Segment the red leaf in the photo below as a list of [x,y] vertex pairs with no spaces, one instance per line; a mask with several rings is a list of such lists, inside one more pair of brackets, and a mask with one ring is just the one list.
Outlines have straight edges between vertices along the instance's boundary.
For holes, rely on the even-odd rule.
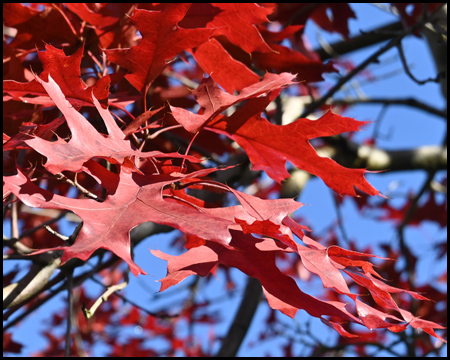
[[[82,82],[80,67],[84,49],[84,45],[80,48],[72,55],[66,56],[63,50],[59,49],[47,44],[45,47],[47,51],[39,52],[38,54],[44,68],[44,71],[40,74],[40,78],[47,82],[50,75],[61,89],[65,96],[73,105],[82,106],[93,103],[92,93],[101,102],[107,102],[111,80],[109,75],[104,77],[97,81],[95,85],[88,87]],[[21,83],[11,80],[7,80],[3,82],[3,91],[9,94],[16,99],[30,103],[36,104],[53,105],[53,102],[47,98],[47,92],[38,80],[33,80],[27,83]],[[25,97],[26,94],[33,95],[33,97]]]
[[105,51],[110,61],[123,67],[131,71],[124,77],[139,91],[144,92],[148,87],[171,61],[177,55],[182,51],[198,46],[208,39],[214,30],[210,29],[183,29],[177,24],[182,20],[191,5],[178,3],[169,5],[162,11],[149,11],[136,9],[131,19],[143,36],[138,46],[126,49],[113,49]]
[[317,23],[322,28],[330,32],[338,32],[347,38],[349,33],[348,26],[348,22],[350,18],[356,18],[354,13],[347,3],[280,3],[277,7],[273,17],[271,17],[271,20],[278,20],[292,25],[299,24],[304,25],[310,19]]
[[223,47],[217,40],[213,38],[197,47],[193,53],[194,57],[203,70],[213,78],[215,82],[221,85],[225,90],[231,94],[235,91],[240,91],[249,86],[259,81],[259,76],[252,71],[244,64],[234,59]]
[[[321,28],[330,32],[338,32],[348,39],[349,35],[348,22],[350,18],[356,19],[356,17],[350,6],[346,3],[328,3],[326,4],[321,4],[313,13],[311,17]],[[330,11],[331,15],[328,15],[328,11]]]
[[[223,35],[232,43],[248,53],[256,51],[267,53],[273,51],[264,40],[255,25],[268,22],[267,16],[272,12],[272,9],[266,8],[255,3],[211,3],[212,6],[204,4],[193,4],[192,9],[197,15],[195,18],[195,24],[190,18],[188,23],[192,26],[204,23],[206,28],[215,29],[213,36],[218,36]],[[220,9],[219,11],[214,9]]]
[[145,123],[152,117],[161,111],[164,107],[163,107],[153,110],[148,110],[143,113],[140,115],[127,126],[123,131],[124,134],[128,136],[129,135],[136,132],[140,131],[141,129],[140,127]]
[[15,175],[4,178],[6,188],[12,192],[23,202],[29,206],[41,208],[71,210],[81,218],[84,224],[74,244],[70,247],[62,247],[41,250],[35,254],[51,250],[64,250],[64,254],[61,259],[62,264],[71,258],[76,257],[82,260],[87,260],[95,250],[101,248],[109,250],[126,261],[135,275],[145,272],[135,264],[130,255],[130,246],[129,231],[143,222],[150,221],[175,227],[183,232],[221,243],[227,246],[232,238],[228,230],[234,223],[225,219],[202,213],[197,209],[181,204],[164,200],[161,194],[163,187],[189,176],[202,176],[216,170],[208,169],[198,171],[189,175],[176,174],[172,175],[156,175],[144,176],[134,173],[121,172],[120,179],[116,192],[100,203],[90,199],[73,199],[54,194],[35,185],[20,171]]
[[327,320],[323,318],[320,318],[323,323],[337,331],[339,334],[347,338],[357,338],[360,336],[358,335],[352,334],[346,331],[340,324]]
[[252,58],[257,67],[268,71],[281,72],[287,71],[297,74],[297,78],[301,81],[312,82],[323,81],[322,73],[338,72],[331,61],[325,64],[320,60],[311,59],[299,52],[278,44],[271,44],[271,47],[276,51],[271,53],[262,53],[256,52],[252,54]]
[[[322,301],[302,292],[297,286],[294,280],[280,271],[275,264],[275,252],[284,249],[271,239],[259,239],[233,231],[233,239],[231,244],[235,249],[228,249],[216,243],[207,242],[205,246],[196,247],[179,256],[167,255],[158,250],[151,250],[152,254],[168,262],[168,275],[161,280],[162,286],[160,292],[178,283],[190,275],[195,274],[205,277],[217,263],[232,267],[236,267],[248,275],[257,278],[261,283],[270,306],[293,318],[299,309],[303,309],[313,316],[318,317],[325,315],[336,316],[347,321],[353,321],[359,323],[358,319],[345,310],[344,303]],[[272,250],[261,251],[266,245]]]
[[[443,228],[447,226],[447,202],[446,200],[439,204],[436,201],[436,194],[430,191],[428,199],[425,203],[417,208],[409,218],[408,225],[419,226],[424,221],[432,221],[437,223]],[[386,211],[385,215],[381,216],[379,220],[392,220],[399,224],[403,222],[407,214],[413,203],[413,199],[409,199],[405,205],[401,209],[397,209],[391,206],[387,201],[381,205],[381,208]]]
[[3,3],[3,19],[6,26],[16,28],[18,32],[13,41],[7,46],[11,48],[32,49],[37,47],[41,48],[44,43],[71,44],[75,44],[78,40],[76,36],[72,31],[65,17],[57,10],[49,6],[42,11],[38,11],[19,3]]
[[3,352],[10,353],[21,353],[21,348],[22,350],[23,345],[14,341],[12,338],[12,333],[8,333],[4,332],[3,337]]
[[[203,79],[201,85],[192,92],[204,112],[201,114],[194,114],[185,109],[176,107],[170,107],[174,117],[188,131],[195,133],[204,125],[231,106],[245,100],[258,97],[263,94],[279,89],[287,85],[293,84],[294,75],[286,73],[280,74],[266,74],[261,82],[255,83],[243,89],[239,95],[232,95],[225,92],[218,87],[211,78]],[[256,110],[254,114],[261,112],[262,110]]]
[[247,119],[246,106],[238,110],[229,118],[225,117],[217,118],[207,128],[227,136],[236,141],[246,152],[253,165],[253,170],[264,170],[273,179],[279,182],[290,176],[285,167],[287,159],[299,168],[307,171],[319,177],[331,188],[338,193],[356,196],[354,186],[371,195],[379,195],[378,191],[369,184],[364,177],[366,170],[362,169],[351,169],[345,168],[338,164],[332,159],[320,157],[308,141],[311,139],[324,136],[331,136],[348,131],[354,131],[367,122],[362,122],[335,114],[330,111],[317,120],[298,119],[294,122],[284,126],[274,125],[257,115]]
[[65,6],[80,17],[84,21],[90,24],[94,29],[98,37],[100,44],[103,48],[107,48],[113,45],[117,46],[118,40],[126,35],[126,31],[123,31],[122,27],[118,24],[120,20],[124,18],[132,6],[132,3],[116,3],[98,4],[94,7],[92,3],[89,4],[85,3],[64,3]]
[[[49,75],[49,81],[45,82],[38,78],[36,78],[63,114],[71,131],[71,140],[67,142],[58,137],[57,141],[51,142],[36,136],[31,139],[24,140],[25,143],[46,157],[48,158],[45,166],[47,170],[54,174],[64,171],[64,170],[78,172],[83,170],[83,164],[94,157],[103,157],[115,163],[122,164],[128,156],[137,156],[145,158],[152,157],[184,157],[176,153],[170,154],[166,154],[156,151],[144,153],[135,149],[129,141],[125,139],[125,134],[120,130],[109,111],[103,108],[94,97],[94,104],[104,121],[109,134],[107,137],[101,134],[77,111],[73,107],[65,98],[58,86]],[[194,157],[189,157],[191,161],[198,161]]]

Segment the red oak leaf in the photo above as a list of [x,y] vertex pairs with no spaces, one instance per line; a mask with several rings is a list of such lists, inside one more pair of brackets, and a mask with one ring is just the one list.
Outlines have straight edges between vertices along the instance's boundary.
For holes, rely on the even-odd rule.
[[270,239],[257,239],[251,236],[233,231],[233,238],[230,244],[234,249],[228,249],[216,243],[207,242],[204,246],[192,248],[185,253],[179,256],[168,255],[158,250],[151,250],[152,254],[168,262],[168,275],[161,280],[162,285],[160,291],[164,290],[193,274],[204,276],[210,273],[214,266],[218,263],[231,267],[236,267],[248,275],[257,278],[261,283],[270,306],[293,318],[299,309],[303,309],[313,316],[319,317],[323,315],[337,316],[344,320],[360,323],[361,322],[346,310],[343,303],[322,301],[302,292],[297,286],[294,280],[280,271],[275,264],[275,251],[282,251],[284,246]]
[[110,61],[123,67],[129,70],[129,74],[124,77],[139,91],[144,92],[174,57],[182,51],[195,47],[206,41],[210,37],[214,30],[212,29],[183,29],[178,24],[183,18],[191,5],[189,4],[170,4],[162,11],[149,11],[136,9],[131,19],[143,36],[138,46],[126,49],[117,49],[105,50],[107,56]]
[[162,189],[166,186],[189,176],[203,176],[217,169],[206,169],[187,175],[177,173],[172,175],[168,174],[143,176],[136,173],[127,173],[123,171],[120,174],[120,181],[114,195],[110,195],[102,203],[89,199],[73,199],[54,194],[35,185],[20,171],[14,176],[4,177],[5,188],[13,193],[23,202],[29,206],[41,208],[71,210],[83,220],[83,226],[72,247],[62,247],[40,250],[34,254],[55,250],[64,250],[64,254],[61,259],[62,263],[74,257],[84,260],[88,259],[95,250],[102,248],[111,251],[128,263],[134,275],[145,273],[140,267],[135,264],[130,255],[130,244],[129,233],[131,229],[144,222],[151,221],[161,224],[172,226],[186,233],[198,236],[205,239],[220,242],[227,247],[231,238],[228,228],[234,225],[233,222],[201,212],[197,208],[181,203],[163,200]]
[[317,23],[322,28],[330,32],[338,32],[345,37],[349,36],[348,22],[350,18],[356,18],[354,13],[347,3],[282,3],[277,6],[273,16],[270,17],[270,20],[280,21],[291,25],[299,24],[304,25],[310,19]]
[[[432,221],[437,223],[443,228],[447,226],[447,201],[444,201],[439,205],[436,200],[436,195],[434,192],[430,192],[428,196],[428,200],[414,211],[408,222],[408,225],[419,226],[424,221]],[[413,203],[413,199],[409,199],[407,203],[402,208],[398,209],[391,206],[387,201],[381,205],[381,208],[387,212],[378,219],[382,220],[391,220],[398,224],[404,221],[406,215],[410,209]]]
[[12,150],[22,148],[30,148],[24,142],[24,140],[28,140],[31,134],[33,136],[38,136],[45,139],[50,139],[53,134],[55,129],[65,122],[64,116],[54,120],[47,124],[38,124],[23,122],[20,127],[20,131],[11,138],[8,138],[6,144],[4,140],[3,152],[4,151]]
[[328,320],[323,318],[321,318],[321,321],[325,324],[338,332],[338,333],[347,338],[357,338],[360,336],[358,335],[352,334],[347,331],[339,324]]
[[90,24],[94,29],[98,37],[100,44],[103,48],[107,48],[113,45],[117,46],[118,40],[129,34],[118,24],[120,20],[124,18],[132,5],[131,3],[109,3],[105,4],[81,3],[64,3],[65,6],[80,17],[84,21]]
[[270,71],[281,72],[287,71],[297,73],[297,78],[302,81],[312,82],[323,81],[322,73],[338,72],[331,61],[325,64],[320,60],[311,59],[299,52],[278,44],[271,44],[271,47],[277,52],[265,53],[256,52],[252,54],[252,58],[255,64],[258,68]]
[[193,28],[204,27],[215,30],[212,36],[225,36],[229,41],[249,54],[255,51],[267,53],[273,51],[270,47],[264,40],[256,25],[268,22],[267,16],[272,13],[272,9],[253,3],[213,3],[209,4],[203,3],[195,3],[189,10],[186,16],[182,21],[180,26]]
[[[293,84],[294,75],[286,73],[280,74],[266,74],[261,82],[257,82],[243,89],[239,95],[232,95],[225,92],[218,87],[211,78],[203,79],[201,84],[193,93],[203,112],[202,114],[194,114],[185,109],[176,107],[170,107],[174,118],[188,131],[195,133],[204,125],[231,106],[245,100],[256,98],[263,94],[275,91],[287,85]],[[253,115],[263,110],[256,110]],[[263,108],[268,105],[268,102]]]
[[410,27],[415,24],[420,16],[422,16],[425,12],[429,15],[438,9],[444,3],[427,3],[426,6],[421,3],[391,3],[391,6],[395,7],[398,11],[405,27]]
[[[93,103],[92,93],[101,103],[106,103],[108,98],[111,79],[109,75],[98,80],[94,86],[87,87],[81,78],[81,74],[80,67],[84,49],[84,45],[71,55],[67,57],[62,49],[58,49],[48,44],[44,47],[46,51],[38,52],[39,58],[41,60],[44,70],[40,75],[41,80],[48,81],[48,77],[51,76],[59,86],[66,97],[73,105],[82,106]],[[33,80],[27,83],[21,83],[11,80],[5,80],[3,83],[3,91],[16,99],[30,103],[48,105],[54,105],[53,101],[49,99],[46,91],[39,81]],[[33,97],[24,96],[28,94]]]
[[307,171],[321,178],[326,185],[338,193],[356,196],[354,186],[371,195],[379,195],[378,191],[369,184],[364,177],[366,170],[362,169],[349,169],[341,166],[331,159],[319,156],[309,142],[313,138],[325,136],[331,136],[348,131],[354,131],[367,122],[362,122],[335,114],[330,111],[317,120],[311,120],[300,118],[294,122],[284,126],[274,125],[259,116],[248,118],[246,106],[238,110],[230,117],[218,117],[209,124],[207,128],[220,134],[226,135],[237,142],[246,152],[253,165],[253,170],[264,170],[273,179],[279,182],[290,176],[285,167],[285,162],[289,161],[299,168]]
[[248,53],[258,51],[267,53],[273,51],[264,40],[255,25],[269,21],[267,17],[273,10],[254,3],[212,3],[213,6],[223,10],[205,27],[212,27],[216,28],[214,36],[222,35],[226,36],[228,40]]
[[28,6],[17,3],[3,3],[3,20],[5,25],[11,27],[15,28],[19,31],[11,43],[7,44],[9,48],[32,49],[37,47],[41,48],[44,43],[75,44],[78,40],[71,27],[73,25],[68,23],[68,19],[63,14],[65,10],[59,11],[55,7],[48,6],[42,11],[33,10]]
[[23,345],[12,340],[12,333],[4,333],[3,336],[3,352],[8,353],[16,353],[20,354],[22,349]]
[[204,71],[212,77],[216,83],[220,84],[226,91],[232,94],[236,91],[240,91],[249,86],[259,81],[259,76],[252,71],[245,65],[239,61],[235,60],[223,47],[216,39],[213,38],[202,44],[193,51],[193,56]]
[[[291,229],[289,228],[290,222],[285,221],[289,215],[299,209],[303,204],[296,202],[291,199],[269,199],[265,200],[235,190],[231,188],[230,189],[239,200],[246,212],[237,212],[235,215],[235,220],[241,227],[245,234],[249,234],[253,233],[276,238],[295,251],[296,251],[298,246],[293,237]],[[303,226],[301,230],[310,230]],[[300,238],[303,238],[302,233]]]
[[[330,326],[344,336],[354,337],[342,328],[339,324],[322,318],[323,315],[333,315],[345,320],[363,324],[370,329],[379,328],[386,328],[395,332],[403,330],[407,324],[397,324],[403,321],[397,317],[371,307],[357,299],[358,295],[350,293],[346,283],[339,271],[346,267],[333,262],[328,255],[334,258],[348,256],[375,256],[350,251],[334,246],[326,248],[308,237],[303,238],[307,246],[297,251],[308,270],[319,275],[323,282],[325,287],[333,287],[339,292],[350,296],[355,303],[360,320],[346,311],[345,304],[337,301],[321,301],[302,292],[296,285],[293,279],[281,272],[277,267],[275,261],[275,252],[280,251],[293,252],[275,241],[267,238],[259,239],[232,230],[231,248],[225,248],[219,244],[209,242],[192,248],[180,256],[173,256],[165,254],[157,250],[151,250],[152,254],[168,262],[168,275],[160,280],[162,284],[160,292],[178,283],[193,274],[203,276],[208,275],[218,263],[231,267],[236,267],[248,275],[257,278],[261,283],[270,306],[281,311],[288,316],[294,317],[298,309],[303,309],[313,316],[320,317]],[[412,327],[419,328],[440,339],[433,329],[443,329],[443,327],[433,322],[418,319],[408,312],[398,307],[392,299],[392,303],[379,305],[389,309],[393,306]],[[385,286],[391,293],[404,291],[384,284],[379,287]],[[361,286],[367,287],[372,292],[373,285],[358,282]],[[418,299],[427,299],[417,294],[408,292]],[[360,265],[356,260],[350,267],[356,268]],[[385,290],[386,296],[390,298],[390,294]],[[387,321],[387,319],[395,321],[394,323]],[[360,272],[359,276],[364,277]],[[346,259],[351,262],[350,258]]]
[[[36,78],[63,114],[71,131],[71,139],[67,142],[60,138],[53,142],[48,141],[36,136],[23,142],[48,158],[45,166],[47,170],[54,174],[67,170],[70,171],[79,172],[83,170],[83,164],[93,157],[100,157],[108,159],[113,162],[119,164],[123,164],[126,158],[132,156],[137,156],[145,158],[152,157],[184,157],[178,153],[166,154],[156,151],[144,153],[135,149],[129,141],[125,139],[126,136],[118,127],[110,112],[102,107],[94,97],[94,104],[103,119],[109,134],[107,137],[98,132],[65,98],[59,87],[49,74],[48,82]],[[197,162],[197,158],[189,157],[191,161]]]
[[323,29],[332,32],[338,32],[348,39],[349,36],[348,22],[350,18],[356,19],[355,13],[354,13],[349,5],[345,3],[330,3],[319,5],[316,10],[312,14],[311,19]]
[[259,29],[261,33],[265,40],[269,43],[279,43],[283,41],[285,39],[289,38],[295,34],[296,33],[304,29],[304,25],[288,25],[280,31],[278,32],[274,32],[269,30],[263,26],[258,26]]

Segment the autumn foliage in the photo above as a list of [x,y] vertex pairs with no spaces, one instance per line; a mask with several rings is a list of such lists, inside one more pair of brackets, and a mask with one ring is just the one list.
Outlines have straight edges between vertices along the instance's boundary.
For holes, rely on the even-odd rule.
[[[328,106],[317,108],[321,115],[314,121],[303,117],[284,125],[273,106],[281,92],[298,95],[319,94],[314,84],[323,80],[323,73],[337,73],[336,63],[324,61],[303,46],[301,35],[308,18],[327,31],[349,36],[347,21],[355,16],[347,4],[303,6],[286,4],[92,4],[82,3],[28,5],[4,4],[4,25],[17,30],[14,36],[4,36],[4,77],[3,192],[4,214],[20,213],[22,230],[33,228],[52,218],[45,213],[36,221],[24,208],[52,209],[62,216],[69,212],[77,214],[83,225],[65,242],[50,234],[29,233],[22,249],[11,240],[8,253],[31,254],[34,264],[48,265],[57,260],[61,272],[23,304],[33,307],[49,289],[90,258],[99,257],[96,268],[108,286],[124,281],[124,260],[135,277],[147,274],[133,258],[133,229],[148,221],[179,230],[186,251],[176,256],[152,248],[148,253],[148,262],[155,256],[167,262],[167,276],[160,279],[162,292],[194,274],[203,278],[232,267],[260,281],[268,305],[293,319],[300,309],[319,319],[349,341],[364,339],[376,329],[373,342],[380,341],[384,330],[399,333],[411,326],[445,342],[434,330],[446,329],[431,309],[425,317],[414,312],[411,300],[432,304],[434,294],[411,288],[404,280],[383,278],[399,255],[391,249],[381,256],[312,237],[307,226],[291,215],[303,205],[291,198],[278,198],[279,185],[290,176],[292,165],[319,178],[338,195],[365,199],[374,195],[386,209],[385,221],[394,220],[398,213],[388,206],[382,194],[366,180],[367,169],[345,167],[330,158],[319,156],[311,142],[318,139],[362,130],[366,122],[342,116]],[[171,354],[178,349],[188,356],[209,355],[190,338],[178,338],[171,326],[155,314],[146,316],[144,324],[137,308],[118,320],[111,320],[111,314],[120,311],[121,301],[112,295],[109,305],[101,305],[92,319],[86,320],[81,309],[95,302],[81,289],[74,307],[81,339],[90,345],[107,324],[139,324],[153,335],[170,339]],[[280,268],[278,259],[294,259],[304,270],[319,277],[324,289],[323,297],[317,298],[304,292],[297,273]],[[127,345],[135,351],[130,356],[162,355],[158,351],[145,349],[142,338],[129,338]],[[45,334],[51,345],[41,355],[61,355],[63,338],[49,332]],[[20,345],[14,342],[8,329],[4,336],[4,352],[20,352]],[[274,181],[271,190],[264,189],[259,181],[263,172]],[[103,340],[111,346],[110,356],[120,355],[120,347],[107,337]],[[188,319],[195,309],[186,308],[178,317]],[[14,303],[5,314],[8,319],[20,306]],[[81,353],[74,334],[73,354]],[[326,17],[326,10],[336,15],[335,22]],[[252,193],[243,189],[252,184],[258,189]],[[301,14],[293,21],[289,20],[294,12]],[[65,319],[54,317],[54,325]],[[11,238],[22,236],[15,231]]]

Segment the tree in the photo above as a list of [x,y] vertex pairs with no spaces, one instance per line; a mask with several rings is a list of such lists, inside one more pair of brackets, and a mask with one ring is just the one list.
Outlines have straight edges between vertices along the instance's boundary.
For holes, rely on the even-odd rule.
[[[275,337],[286,355],[388,354],[402,356],[441,354],[446,344],[446,266],[436,267],[431,283],[418,283],[421,254],[409,240],[409,229],[429,221],[444,230],[446,225],[446,142],[403,150],[381,149],[378,128],[361,143],[361,130],[370,123],[345,116],[358,106],[380,104],[385,108],[403,105],[432,117],[446,119],[446,110],[422,100],[402,97],[400,89],[395,97],[344,96],[361,74],[370,79],[369,65],[376,63],[391,49],[397,49],[403,72],[417,84],[439,84],[446,99],[446,7],[442,4],[395,4],[386,9],[398,15],[396,22],[351,38],[347,22],[356,16],[349,4],[110,4],[4,4],[4,175],[3,179],[4,219],[4,353],[21,353],[28,340],[14,335],[29,315],[45,311],[47,345],[38,353],[45,356],[90,354],[139,356],[174,355],[236,355],[259,306],[269,305],[255,341],[256,346]],[[333,193],[337,218],[323,233],[311,233],[308,227],[308,210],[295,200],[311,178],[320,178]],[[396,238],[370,247],[347,235],[342,211],[349,204],[383,223],[394,223]],[[377,172],[371,179],[410,169],[427,174],[416,193],[404,195],[400,208],[394,195],[380,191],[366,180],[368,172]],[[429,44],[436,64],[436,76],[426,80],[415,79],[404,54],[403,42],[414,37]],[[147,281],[146,263],[158,258],[167,262],[167,275],[161,279],[161,294],[144,303],[129,290],[136,276]],[[312,51],[305,42],[305,25],[309,19],[325,32],[336,32],[345,39]],[[241,298],[225,335],[203,330],[222,321],[215,308],[228,298]],[[375,44],[376,50],[356,65],[340,56]],[[434,265],[444,262],[447,242],[433,240],[431,248]],[[336,332],[326,343],[309,319],[317,318]],[[169,233],[163,250],[145,245],[150,236]],[[64,312],[44,310],[46,304],[58,297],[65,302]],[[227,279],[218,294],[209,290],[218,284],[214,276]],[[301,309],[308,314],[308,320],[299,323],[292,320]],[[243,290],[233,268],[248,276]]]

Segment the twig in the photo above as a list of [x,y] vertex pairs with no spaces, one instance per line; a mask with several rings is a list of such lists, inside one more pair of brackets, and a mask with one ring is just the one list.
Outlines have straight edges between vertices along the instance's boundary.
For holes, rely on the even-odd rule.
[[65,357],[69,357],[70,355],[71,341],[71,329],[72,325],[73,309],[73,274],[71,270],[67,275],[67,280],[68,300],[68,304],[67,325],[66,329],[65,350]]
[[246,288],[238,311],[236,314],[227,334],[217,355],[219,357],[235,357],[243,340],[244,339],[262,296],[262,287],[259,281],[255,278],[249,277],[248,279]]
[[[12,238],[19,238],[18,218],[18,201],[14,201],[12,204],[11,213],[11,234]],[[13,199],[13,200],[16,199],[15,195]]]
[[15,251],[20,255],[22,255],[31,254],[34,250],[23,244],[16,238],[7,239],[4,235],[3,238],[3,246],[7,246],[14,250]]
[[397,46],[397,47],[403,67],[403,68],[405,72],[410,78],[412,80],[418,84],[423,85],[429,82],[434,82],[439,83],[441,78],[443,74],[439,73],[438,74],[435,78],[431,78],[424,80],[419,80],[414,76],[410,70],[406,60],[401,41]]
[[58,180],[62,180],[74,186],[82,192],[85,196],[97,201],[101,201],[98,197],[98,196],[92,193],[79,184],[77,183],[76,179],[73,181],[65,176],[64,174],[60,173],[56,174]]
[[44,225],[44,228],[49,232],[60,239],[64,241],[66,241],[70,238],[68,237],[63,235],[58,233],[58,232],[54,230],[49,226],[48,225]]
[[343,219],[341,210],[340,205],[338,202],[337,196],[339,196],[339,195],[330,190],[331,191],[331,195],[333,198],[335,206],[337,217],[338,224],[340,231],[341,229],[342,241],[343,239],[346,244],[349,244],[349,238],[343,223]]
[[163,71],[163,75],[170,77],[177,80],[183,84],[184,85],[192,89],[196,89],[199,85],[198,83],[186,77],[174,72],[167,69]]
[[[153,312],[144,308],[133,301],[129,299],[123,295],[119,293],[117,293],[113,294],[120,298],[125,302],[137,308],[151,316],[159,318],[172,318],[179,317],[180,314],[176,314],[172,315],[166,313],[162,314]],[[91,276],[91,280],[104,287],[107,289],[109,288],[108,286],[104,285],[101,281],[97,280],[94,276]]]
[[[313,102],[306,108],[301,116],[303,118],[307,116],[319,108],[326,103],[328,99],[332,97],[342,86],[350,80],[361,71],[365,69],[368,65],[374,62],[378,62],[378,58],[383,54],[400,43],[403,38],[413,33],[418,29],[423,26],[426,22],[422,21],[417,23],[394,38],[390,40],[387,44],[383,46],[365,60],[346,75],[341,78],[329,91],[318,100]],[[436,14],[435,11],[432,16]]]
[[58,221],[65,216],[68,212],[69,211],[61,211],[59,215],[53,218],[46,221],[41,224],[30,229],[26,230],[22,232],[19,238],[19,240],[31,234],[44,227],[52,224]]
[[112,295],[114,292],[119,291],[125,288],[128,284],[128,279],[125,280],[125,281],[119,284],[108,287],[107,288],[103,295],[98,298],[94,304],[90,309],[88,309],[84,307],[82,309],[84,314],[87,319],[90,319],[95,313],[95,312],[100,305],[104,302],[106,302],[110,295]]
[[328,44],[328,48],[320,48],[314,50],[319,56],[322,61],[327,60],[339,55],[343,55],[348,53],[392,39],[393,35],[397,32],[403,30],[403,24],[399,21],[378,28],[369,32],[365,32],[358,36],[331,44]]
[[[32,265],[27,274],[20,280],[3,288],[3,309],[9,308],[20,304],[26,300],[33,297],[43,289],[54,272],[61,262],[59,257],[48,262],[47,265],[43,266],[37,263]],[[53,255],[45,254],[51,256]]]
[[413,265],[410,258],[410,251],[405,241],[404,231],[409,222],[417,209],[418,203],[420,199],[423,195],[429,188],[431,184],[436,173],[436,171],[432,171],[428,174],[427,178],[419,191],[412,201],[410,206],[408,209],[402,222],[399,226],[397,230],[399,240],[400,252],[404,255],[406,264],[406,268],[408,276],[408,282],[410,286],[410,290],[414,290],[414,270]]
[[174,126],[170,126],[157,131],[147,137],[148,139],[152,139],[156,138],[159,134],[163,133],[163,132],[182,127],[182,125],[172,125]]
[[[64,283],[54,290],[50,291],[48,295],[41,297],[38,296],[45,291],[50,289],[66,278],[66,273],[63,271],[70,271],[85,262],[80,261],[65,265],[65,268],[56,277],[51,280],[43,287],[39,293],[35,294],[35,297],[27,299],[19,306],[17,306],[4,313],[3,320],[7,320],[10,316],[24,305],[34,299],[39,299],[34,302],[22,313],[3,327],[3,331],[5,331],[18,323],[37,309],[62,291],[66,289],[68,283]],[[113,265],[115,262],[121,260],[115,256],[102,263],[100,263],[90,270],[80,275],[73,279],[73,285],[74,287],[79,285],[94,274],[103,269]]]

